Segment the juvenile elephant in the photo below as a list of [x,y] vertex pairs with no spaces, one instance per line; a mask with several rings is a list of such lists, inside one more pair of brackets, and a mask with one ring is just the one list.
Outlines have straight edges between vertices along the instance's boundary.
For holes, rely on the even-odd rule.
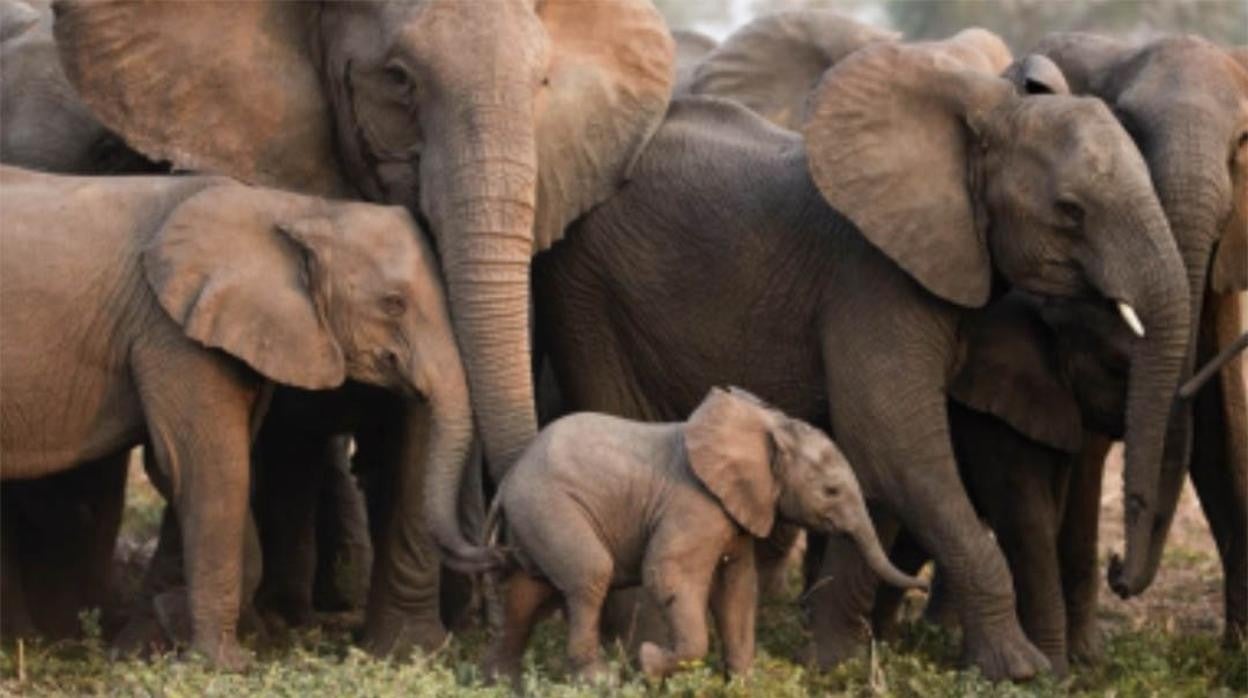
[[[567,224],[616,191],[665,112],[674,79],[672,38],[650,0],[501,0],[493,3],[452,0],[318,2],[204,0],[180,5],[157,0],[59,0],[55,32],[67,75],[99,118],[147,156],[171,161],[181,168],[228,174],[248,183],[404,205],[429,227],[446,281],[456,336],[463,352],[480,439],[493,473],[499,477],[536,434],[530,339],[530,260],[562,238]],[[373,512],[372,517],[396,523],[377,549],[364,637],[366,647],[380,654],[440,646],[446,634],[438,618],[438,548],[453,562],[468,550],[452,512],[457,482],[449,474],[405,463],[382,462],[383,472],[428,471],[430,476],[388,483],[394,511]],[[421,443],[445,434],[424,409],[398,415],[362,414],[376,442],[365,449],[380,459],[419,458],[438,449]],[[333,433],[306,447],[323,461]],[[273,433],[282,439],[307,430],[297,424]],[[351,414],[334,423],[355,425]]]
[[[791,415],[828,424],[868,494],[915,531],[946,567],[962,613],[967,659],[990,677],[1028,677],[1048,664],[1019,628],[1007,566],[995,542],[984,533],[959,479],[947,423],[946,390],[958,367],[964,319],[989,300],[994,278],[1053,297],[1097,294],[1147,330],[1146,339],[1135,340],[1127,425],[1128,493],[1140,506],[1152,507],[1169,406],[1178,383],[1188,329],[1187,294],[1182,264],[1138,150],[1107,108],[1096,99],[1022,93],[1006,79],[965,69],[958,41],[910,46],[884,42],[858,50],[824,75],[801,140],[728,101],[703,98],[678,100],[636,169],[631,185],[586,217],[537,270],[540,325],[569,408],[651,420],[677,420],[690,413],[711,384],[740,384]],[[834,662],[855,648],[876,580],[851,549],[836,545],[823,558],[842,583],[836,595],[815,595],[816,630],[822,662]],[[892,523],[883,521],[880,537],[891,539]]]
[[501,484],[487,531],[505,521],[506,549],[515,566],[506,578],[503,631],[490,651],[489,670],[516,677],[531,630],[556,595],[563,599],[569,620],[568,654],[572,668],[581,676],[593,676],[606,670],[599,657],[599,618],[608,589],[642,584],[666,614],[672,630],[672,649],[644,643],[639,657],[645,673],[660,677],[704,656],[708,647],[706,620],[708,601],[723,645],[727,671],[747,673],[754,657],[758,585],[754,539],[767,537],[778,518],[823,531],[850,535],[873,570],[891,584],[918,588],[925,584],[892,568],[875,533],[854,473],[837,447],[820,430],[788,417],[740,390],[712,388],[686,423],[648,424],[590,412],[566,416],[546,427]]
[[183,532],[195,648],[223,666],[238,666],[244,657],[236,642],[251,437],[275,382],[317,391],[334,388],[351,379],[426,398],[444,424],[457,424],[463,442],[444,452],[462,458],[471,432],[467,390],[432,253],[403,209],[341,202],[243,186],[220,177],[82,178],[45,175],[6,167],[0,170],[0,200],[5,212],[0,287],[9,309],[3,319],[2,480],[38,477],[121,452],[146,439],[170,487]]

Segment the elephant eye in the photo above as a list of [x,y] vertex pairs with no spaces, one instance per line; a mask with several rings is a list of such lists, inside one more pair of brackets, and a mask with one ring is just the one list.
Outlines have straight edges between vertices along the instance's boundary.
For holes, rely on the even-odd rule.
[[1059,225],[1065,228],[1074,229],[1081,228],[1083,224],[1085,213],[1083,207],[1072,199],[1065,198],[1061,198],[1056,201],[1055,206],[1059,219]]
[[413,83],[410,73],[398,62],[389,62],[383,69],[383,73],[385,78],[388,83],[397,89],[406,91],[412,89]]
[[382,300],[382,306],[385,313],[390,316],[395,317],[400,317],[406,312],[407,306],[406,301],[402,295],[392,293],[384,296]]
[[840,492],[839,488],[835,486],[828,486],[824,488],[824,493],[826,497],[833,498],[839,496]]

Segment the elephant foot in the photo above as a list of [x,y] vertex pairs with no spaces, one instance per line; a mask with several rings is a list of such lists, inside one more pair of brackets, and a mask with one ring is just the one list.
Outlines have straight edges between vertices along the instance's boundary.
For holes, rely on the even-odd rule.
[[361,644],[364,650],[377,657],[405,659],[417,648],[428,655],[444,647],[449,637],[442,623],[436,618],[420,618],[393,612],[380,614],[380,618],[370,616],[366,624]]
[[1096,622],[1092,621],[1079,628],[1073,628],[1070,632],[1068,642],[1069,646],[1068,651],[1070,661],[1083,665],[1095,665],[1100,663],[1104,656],[1104,642],[1102,633]]
[[170,651],[172,646],[153,610],[149,606],[133,613],[111,643],[111,654],[114,659],[119,658],[137,657],[144,658]]
[[615,674],[610,669],[609,665],[600,659],[593,661],[574,668],[573,675],[578,683],[601,687],[612,687],[616,682]]
[[249,667],[252,661],[252,654],[244,649],[233,639],[219,639],[205,646],[205,643],[197,642],[193,649],[195,653],[203,657],[215,668],[222,671],[234,673],[241,673]]
[[646,675],[652,678],[662,678],[667,674],[669,667],[669,653],[654,643],[646,641],[642,643],[638,652],[639,662],[641,668]]
[[507,653],[503,650],[495,647],[489,650],[482,664],[482,674],[488,683],[493,684],[505,682],[517,688],[521,685],[522,667],[521,656]]
[[808,651],[808,662],[825,671],[830,670],[848,660],[864,655],[868,645],[867,628],[865,619],[856,625],[845,623],[829,623],[827,619],[814,618],[812,630],[814,637]]
[[315,615],[312,601],[307,594],[272,592],[266,594],[261,605],[265,612],[274,614],[281,618],[287,627],[294,628],[308,627],[315,622]]
[[1012,680],[1021,681],[1031,679],[1041,672],[1051,671],[1052,667],[1046,656],[1030,642],[1016,623],[1010,626],[992,631],[966,634],[964,650],[964,660],[967,665],[977,667],[984,677],[992,681]]
[[152,604],[156,618],[165,636],[175,644],[190,644],[193,634],[187,596],[184,590],[171,590],[155,595]]

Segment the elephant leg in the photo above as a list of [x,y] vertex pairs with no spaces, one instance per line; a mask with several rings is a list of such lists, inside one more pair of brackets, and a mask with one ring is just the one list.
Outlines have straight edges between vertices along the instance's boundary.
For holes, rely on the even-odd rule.
[[1098,597],[1101,581],[1098,562],[1098,535],[1105,460],[1113,442],[1106,436],[1087,435],[1083,448],[1072,468],[1063,503],[1058,549],[1063,591],[1066,606],[1068,655],[1071,661],[1090,664],[1098,662],[1103,654],[1103,639],[1097,619]]
[[[1194,436],[1190,473],[1221,558],[1224,577],[1224,639],[1228,647],[1239,648],[1248,638],[1248,400],[1245,396],[1244,361],[1240,358],[1224,366],[1217,380],[1210,381],[1194,398]],[[1241,331],[1239,300],[1234,294],[1219,296],[1211,294],[1202,328],[1198,365],[1206,361],[1222,346],[1234,340]]]
[[[113,553],[121,521],[129,452],[125,451],[83,463],[71,470],[35,480],[10,482],[3,485],[6,535],[10,542],[13,591],[23,597],[24,604],[12,607],[29,609],[33,624],[29,629],[50,640],[77,637],[82,630],[81,613],[90,609],[106,609],[110,601]],[[22,613],[19,609],[14,615],[20,624]]]
[[163,347],[151,356],[137,349],[134,370],[147,423],[151,447],[157,463],[170,480],[174,507],[181,527],[193,633],[193,648],[218,666],[228,669],[241,669],[249,659],[238,644],[237,629],[243,591],[245,546],[249,502],[251,425],[260,390],[244,378],[238,367],[218,356],[196,348],[174,353]]
[[[900,614],[906,591],[889,585],[884,585],[878,589],[872,609],[871,618],[874,637],[883,640],[895,640],[899,632]],[[916,575],[927,562],[931,558],[907,531],[900,531],[897,536],[890,550],[890,558],[898,569],[909,575]]]
[[647,589],[666,610],[667,619],[672,631],[672,647],[668,649],[651,642],[643,642],[639,650],[639,662],[643,671],[650,677],[662,678],[676,671],[685,663],[700,660],[706,655],[709,645],[707,622],[707,613],[710,579],[697,579],[693,574],[665,576],[661,572],[646,582]]
[[446,631],[440,616],[440,560],[431,537],[424,527],[424,517],[418,501],[407,503],[408,509],[400,510],[396,495],[402,491],[407,478],[422,478],[425,468],[431,416],[428,405],[409,403],[385,395],[356,433],[357,452],[355,458],[358,470],[369,477],[369,517],[374,543],[374,561],[367,607],[363,644],[368,651],[379,656],[403,656],[418,647],[428,653],[440,648],[446,640]]
[[316,522],[319,494],[337,457],[345,458],[344,444],[330,435],[310,432],[287,423],[285,419],[271,418],[266,420],[258,435],[255,450],[259,464],[256,492],[253,498],[266,572],[256,602],[262,610],[276,612],[287,624],[297,627],[309,624],[313,621],[312,595],[317,563]]
[[[825,536],[816,559],[807,561],[805,608],[810,621],[813,643],[813,657],[819,666],[829,668],[853,656],[865,645],[870,629],[867,619],[874,605],[879,585],[878,577],[867,567],[856,545],[847,536]],[[872,506],[872,517],[878,538],[886,549],[890,548],[900,529],[897,519]],[[811,549],[817,541],[812,536]]]
[[[828,375],[832,432],[858,474],[869,497],[878,497],[935,558],[959,605],[965,660],[991,679],[1026,679],[1050,667],[1047,660],[1027,638],[1017,619],[1013,586],[1005,558],[993,537],[983,527],[961,482],[950,433],[944,380],[955,361],[956,329],[935,317],[914,313],[910,323],[898,323],[895,318],[872,322],[869,313],[855,313],[852,303],[830,310],[852,314],[836,326],[858,326],[862,332],[836,333],[824,341],[824,365]],[[847,592],[828,584],[828,595],[842,595],[840,612],[860,620],[869,610],[875,594],[852,586]],[[859,585],[875,578],[856,551],[835,556],[844,567],[828,570]],[[880,347],[891,347],[890,361],[871,364],[844,360],[844,356],[878,356]],[[820,652],[822,661],[844,659],[848,645],[842,636],[837,645]],[[839,633],[849,633],[849,618],[841,619]],[[852,548],[852,544],[833,540],[828,547]],[[921,342],[912,333],[926,331]]]
[[756,540],[755,555],[760,592],[765,597],[779,597],[784,594],[791,560],[804,532],[800,526],[783,522],[777,522],[768,538]]
[[483,674],[491,680],[506,678],[517,686],[519,681],[523,656],[533,629],[543,618],[555,609],[556,589],[546,581],[517,570],[508,576],[503,587],[503,620],[501,630],[493,641],[484,663]]
[[18,542],[21,525],[17,512],[13,495],[22,493],[20,489],[12,487],[13,483],[4,483],[0,488],[0,610],[0,638],[7,640],[19,638],[30,638],[36,635],[35,627],[27,605]]
[[712,585],[710,601],[710,607],[722,645],[724,664],[729,674],[744,675],[749,673],[754,658],[756,621],[759,593],[759,569],[753,540],[745,540],[728,562],[723,564],[718,572],[718,578]]
[[348,437],[336,437],[338,444],[332,448],[333,461],[320,488],[316,512],[316,568],[313,598],[315,608],[324,611],[342,611],[363,607],[366,599],[368,579],[372,569],[372,553],[365,500],[350,470]]

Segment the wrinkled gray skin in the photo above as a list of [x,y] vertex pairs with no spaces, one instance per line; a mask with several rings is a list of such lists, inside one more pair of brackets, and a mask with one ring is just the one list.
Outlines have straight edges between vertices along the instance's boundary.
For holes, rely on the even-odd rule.
[[467,389],[433,257],[410,216],[399,208],[327,201],[205,177],[101,178],[56,177],[5,167],[0,172],[0,190],[5,216],[0,284],[8,309],[3,318],[3,480],[36,478],[123,452],[147,439],[182,523],[194,647],[221,666],[236,667],[246,660],[234,637],[240,602],[251,437],[274,382],[319,391],[340,386],[348,378],[424,398],[444,419],[468,421]]
[[908,588],[925,586],[921,580],[903,575],[891,566],[874,532],[857,480],[845,457],[821,431],[768,407],[746,392],[714,388],[686,423],[647,424],[601,414],[577,413],[546,426],[501,485],[494,506],[506,526],[505,543],[515,567],[504,583],[504,625],[487,658],[487,674],[518,678],[525,646],[534,624],[561,598],[569,621],[569,666],[581,677],[590,678],[607,671],[600,657],[599,618],[608,589],[642,584],[665,612],[673,634],[671,649],[645,642],[640,649],[640,665],[651,677],[662,677],[705,655],[708,645],[706,620],[708,603],[723,643],[726,669],[733,674],[747,673],[752,665],[758,588],[753,539],[767,536],[778,518],[825,532],[849,534],[875,571],[891,583]]
[[[5,613],[0,621],[0,636],[59,639],[78,635],[81,630],[79,612],[109,606],[113,550],[121,518],[127,463],[126,454],[118,454],[56,476],[0,485],[3,507],[4,550],[0,558]],[[120,139],[105,129],[80,101],[61,69],[53,39],[51,3],[37,0],[0,0],[0,162],[39,170],[69,174],[122,174],[162,170],[125,146]],[[106,631],[113,618],[105,614]]]
[[[300,191],[402,204],[428,224],[446,281],[457,341],[463,349],[481,441],[494,475],[500,476],[536,433],[530,341],[530,259],[562,237],[565,225],[616,190],[666,108],[673,81],[672,37],[649,0],[542,0],[378,2],[200,2],[181,4],[127,0],[105,3],[62,0],[55,29],[66,73],[95,113],[142,152],[184,168],[229,174],[247,182]],[[431,415],[416,409],[399,430],[376,428],[389,418],[378,414],[369,421],[382,438],[375,451],[384,457],[415,459],[385,464],[398,477],[393,516],[384,549],[378,549],[364,637],[366,647],[379,654],[440,646],[446,635],[437,617],[438,556],[429,534],[454,563],[470,550],[457,525],[454,507],[464,459],[446,448],[460,441],[467,424],[426,423]]]
[[133,151],[98,121],[77,95],[61,68],[52,34],[51,0],[0,0],[0,162],[50,172],[85,174],[113,174],[156,171],[160,168]]
[[[1009,498],[1015,505],[1001,523],[1016,530],[1035,529],[1039,534],[1015,539],[1016,583],[1032,591],[1019,594],[1025,628],[1052,658],[1067,654],[1076,659],[1096,659],[1101,651],[1096,621],[1096,536],[1106,439],[1119,436],[1126,382],[1122,346],[1130,341],[1121,326],[1106,320],[1104,307],[1048,303],[1040,314],[1047,328],[1034,334],[1055,336],[1027,349],[998,328],[1009,348],[972,364],[980,375],[964,372],[953,394],[965,404],[1003,422],[992,426],[987,415],[966,420],[1024,465],[1018,472],[996,473],[986,458],[971,458],[967,475],[999,486],[1002,477],[1028,488]],[[1091,34],[1059,34],[1046,38],[1039,48],[1067,68],[1070,87],[1106,98],[1142,150],[1186,267],[1192,290],[1193,336],[1188,345],[1187,366],[1209,360],[1243,333],[1242,294],[1248,280],[1248,53],[1221,48],[1194,37],[1167,37],[1138,47]],[[1190,471],[1224,565],[1225,644],[1238,648],[1248,624],[1248,424],[1242,363],[1232,362],[1188,404],[1180,403],[1176,415],[1181,421],[1189,408],[1194,414]],[[1183,479],[1185,451],[1180,439],[1170,439],[1154,516],[1138,511],[1135,534],[1129,526],[1127,561],[1111,568],[1110,583],[1118,593],[1137,593],[1154,575]],[[1030,385],[1067,386],[1027,400],[1011,400],[1001,386],[1022,381]],[[1081,408],[1084,425],[1071,421]],[[1051,483],[1047,489],[1030,487],[1039,482]]]
[[[1036,48],[1063,68],[1073,92],[1096,95],[1110,104],[1140,147],[1182,256],[1189,281],[1192,324],[1184,372],[1210,359],[1243,332],[1240,295],[1248,286],[1248,48],[1222,48],[1195,36],[1165,37],[1141,46],[1089,34],[1061,34],[1048,37]],[[1248,622],[1248,409],[1242,377],[1235,370],[1225,371],[1190,404],[1174,411],[1165,460],[1155,493],[1133,504],[1129,497],[1125,558],[1110,565],[1110,583],[1116,593],[1127,597],[1144,591],[1156,573],[1188,465],[1190,443],[1190,472],[1222,557],[1226,599],[1226,640],[1233,642],[1243,639]]]
[[[1148,368],[1132,374],[1127,426],[1133,468],[1156,466],[1161,454],[1166,408],[1178,382],[1188,327],[1185,280],[1180,259],[1137,149],[1099,101],[1065,96],[1020,94],[1004,79],[959,70],[948,45],[905,46],[883,43],[856,52],[825,76],[802,141],[725,100],[680,99],[640,162],[632,185],[583,220],[536,274],[540,306],[554,311],[539,322],[569,408],[651,420],[682,419],[712,384],[740,384],[791,415],[826,424],[853,464],[866,493],[914,531],[947,569],[962,617],[967,660],[992,678],[1023,678],[1049,666],[1019,628],[1006,561],[982,528],[959,479],[946,417],[946,388],[958,365],[964,317],[987,301],[990,276],[1054,297],[1095,294],[1134,305],[1149,333],[1132,358]],[[823,559],[841,583],[835,595],[816,595],[815,616],[820,661],[831,664],[860,648],[860,618],[868,611],[876,581],[852,547],[835,546]],[[910,110],[882,109],[878,100],[909,99]],[[1036,181],[1047,181],[1073,199],[1057,201]],[[966,241],[982,239],[992,252],[972,255]],[[967,130],[978,135],[974,149],[964,141]],[[895,528],[876,522],[885,541]],[[958,285],[974,273],[982,286]],[[966,215],[951,215],[965,201]]]

